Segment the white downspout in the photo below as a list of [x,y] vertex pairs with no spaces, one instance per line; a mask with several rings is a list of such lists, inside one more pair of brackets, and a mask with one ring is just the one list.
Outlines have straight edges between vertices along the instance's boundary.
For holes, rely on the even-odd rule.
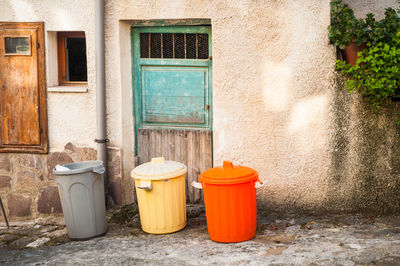
[[108,171],[107,162],[107,146],[106,146],[109,141],[106,135],[106,113],[105,80],[105,47],[104,24],[104,0],[94,0],[95,4],[95,38],[96,72],[96,113],[97,133],[97,137],[94,142],[97,142],[97,154],[98,160],[102,160],[105,168],[104,177],[106,200],[107,203],[108,189],[108,179],[107,175]]

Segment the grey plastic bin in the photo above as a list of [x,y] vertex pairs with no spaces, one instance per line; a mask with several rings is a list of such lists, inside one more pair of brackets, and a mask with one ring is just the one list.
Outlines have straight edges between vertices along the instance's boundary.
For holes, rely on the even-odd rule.
[[107,229],[104,190],[103,174],[105,170],[102,161],[86,161],[62,165],[61,167],[57,166],[53,170],[56,177],[63,212],[68,234],[71,239],[86,239],[101,235],[105,233]]

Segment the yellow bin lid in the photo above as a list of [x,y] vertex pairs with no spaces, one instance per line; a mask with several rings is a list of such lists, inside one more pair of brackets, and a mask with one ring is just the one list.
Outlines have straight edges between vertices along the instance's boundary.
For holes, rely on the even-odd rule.
[[152,158],[151,162],[145,163],[135,168],[131,172],[131,176],[136,179],[145,180],[160,180],[172,178],[180,176],[186,174],[188,168],[184,164],[174,161],[169,161],[164,159],[164,157],[155,157],[157,158]]

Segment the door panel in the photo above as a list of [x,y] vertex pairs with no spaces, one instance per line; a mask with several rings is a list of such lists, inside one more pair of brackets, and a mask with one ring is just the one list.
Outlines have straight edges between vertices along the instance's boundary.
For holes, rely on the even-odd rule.
[[204,124],[207,117],[205,108],[206,96],[208,89],[207,83],[208,77],[208,68],[172,67],[142,67],[142,86],[143,108],[143,123],[176,123],[199,124]]
[[211,93],[212,89],[211,76],[212,71],[211,52],[211,28],[206,26],[171,26],[167,27],[148,27],[132,28],[134,74],[134,105],[136,154],[137,163],[141,164],[149,161],[154,157],[162,157],[184,163],[188,168],[186,184],[187,198],[188,202],[193,203],[201,200],[201,191],[191,187],[190,182],[197,181],[200,173],[212,167],[212,106]]
[[0,122],[0,152],[17,152],[40,153],[47,153],[48,148],[47,129],[47,117],[45,64],[44,23],[40,22],[0,22],[0,113],[1,117]]
[[0,76],[0,83],[2,87],[0,94],[1,104],[1,117],[2,121],[1,144],[6,145],[13,144],[40,145],[39,118],[38,72],[37,37],[37,29],[6,29],[0,31],[0,50],[5,52],[1,53],[0,62],[0,68],[2,73]]

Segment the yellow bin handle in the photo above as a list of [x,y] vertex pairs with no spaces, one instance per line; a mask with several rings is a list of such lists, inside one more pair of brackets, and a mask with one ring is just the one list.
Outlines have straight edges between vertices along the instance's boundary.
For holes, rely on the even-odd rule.
[[140,189],[143,189],[149,191],[151,191],[153,187],[151,181],[152,180],[141,180],[138,186],[136,186]]

